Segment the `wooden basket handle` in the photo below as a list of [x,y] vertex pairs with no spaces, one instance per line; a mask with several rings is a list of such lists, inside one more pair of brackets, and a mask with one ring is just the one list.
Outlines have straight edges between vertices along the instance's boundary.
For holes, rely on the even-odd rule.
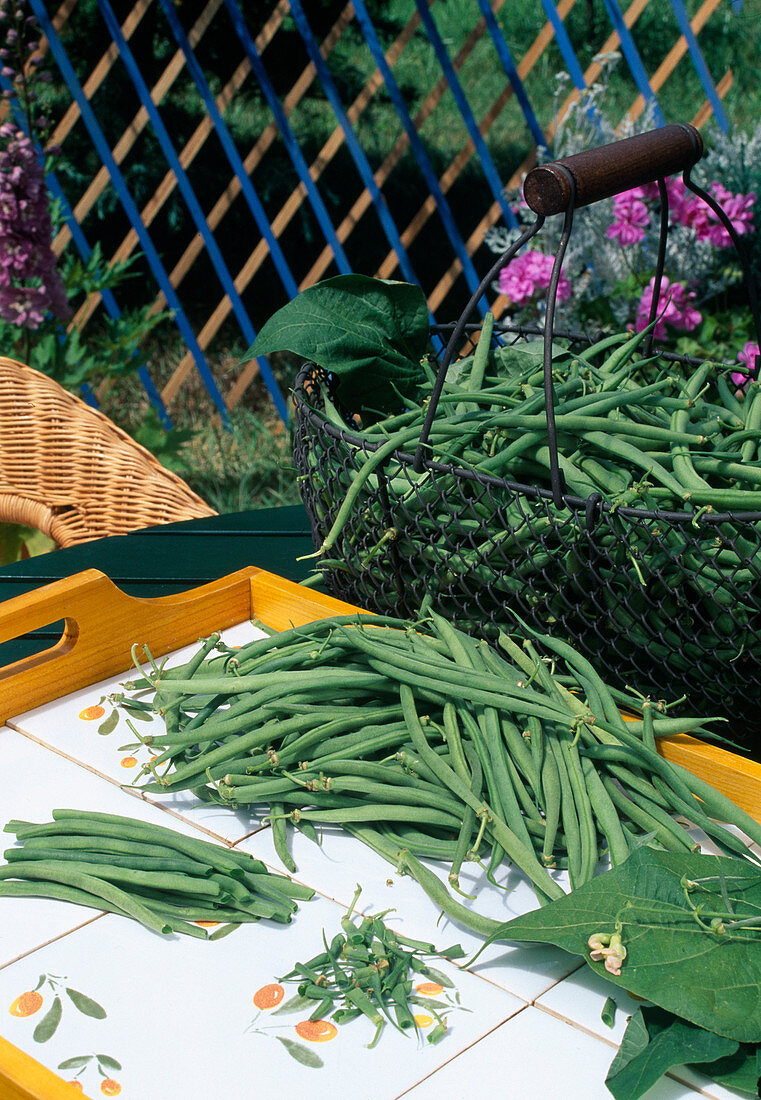
[[124,671],[129,667],[131,647],[136,643],[149,643],[154,658],[195,642],[215,630],[221,630],[252,617],[251,580],[263,571],[256,567],[248,567],[185,593],[144,599],[125,594],[101,571],[90,569],[0,603],[0,643],[61,620],[65,621],[62,636],[52,647],[0,669],[0,722],[68,693]]
[[536,167],[526,175],[523,191],[525,200],[532,211],[545,217],[566,211],[573,199],[574,207],[582,207],[624,191],[686,170],[694,165],[703,155],[703,141],[700,132],[693,125],[684,123],[667,125],[635,136],[601,146]]

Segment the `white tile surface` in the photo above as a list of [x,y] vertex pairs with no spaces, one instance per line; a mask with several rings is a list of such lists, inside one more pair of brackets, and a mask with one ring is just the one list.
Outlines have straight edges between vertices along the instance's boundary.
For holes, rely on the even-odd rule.
[[[608,1042],[620,1044],[630,1015],[638,1009],[640,1003],[618,987],[606,981],[587,966],[583,966],[542,995],[536,1002],[538,1007]],[[695,1089],[721,1100],[730,1100],[737,1097],[737,1093],[731,1091],[686,1067],[676,1067],[670,1072],[673,1077]],[[611,997],[616,1005],[613,1027],[609,1028],[601,1019],[602,1009],[607,997]]]
[[[393,909],[386,919],[389,926],[444,948],[458,942],[470,956],[482,941],[460,924],[444,917],[416,884],[355,839],[328,826],[318,847],[296,831],[291,842],[300,880],[319,891],[317,900],[304,904],[290,927],[260,921],[212,944],[179,936],[165,939],[128,920],[51,901],[0,899],[5,915],[0,925],[0,1034],[64,1076],[60,1063],[98,1051],[119,1063],[123,1094],[144,1100],[247,1095],[254,1081],[257,1095],[277,1088],[279,1095],[384,1100],[404,1095],[471,1098],[474,1082],[505,1082],[506,1094],[519,1100],[610,1098],[604,1079],[633,1002],[600,980],[580,960],[549,946],[492,944],[468,971],[449,965],[462,1005],[450,1012],[448,1036],[435,1046],[387,1028],[376,1050],[365,1049],[373,1028],[364,1020],[347,1025],[326,1043],[302,1042],[293,1028],[298,1019],[257,1011],[252,1004],[253,993],[316,952],[360,884],[362,913]],[[10,817],[48,820],[53,808],[63,806],[120,813],[238,844],[281,870],[268,829],[256,818],[197,800],[192,795],[143,796],[123,788],[151,750],[124,748],[134,740],[121,715],[114,731],[100,736],[96,730],[108,712],[107,698],[127,676],[121,676],[20,716],[0,732],[0,826]],[[464,891],[478,894],[477,911],[501,922],[538,905],[533,891],[521,876],[505,872],[498,887],[488,883],[481,867],[469,863],[460,878]],[[673,1100],[698,1095],[727,1099],[733,1094],[681,1069],[685,1082],[664,1079],[648,1093],[648,1100]],[[43,977],[44,1004],[31,1017],[16,1017],[5,1008]],[[58,992],[64,1012],[54,1035],[44,1043],[34,1041],[34,1028]],[[101,1003],[107,1014],[103,1020],[81,1014],[63,988],[67,985]],[[99,1096],[101,1076],[93,1059],[80,1068],[85,1092]],[[320,1069],[298,1063],[283,1040],[297,1043],[323,1060]],[[611,989],[620,1006],[612,1032],[599,1019],[603,1003]],[[256,636],[250,623],[224,633],[232,645]],[[105,714],[93,720],[80,714],[103,697]],[[172,664],[186,660],[197,646],[175,653]],[[445,881],[447,868],[429,865]]]
[[[50,820],[54,808],[70,808],[119,814],[153,822],[178,831],[215,839],[206,832],[201,833],[190,824],[133,794],[126,792],[86,768],[66,759],[13,730],[3,727],[0,731],[0,830],[11,819],[45,822]],[[58,900],[0,898],[4,917],[0,922],[0,966],[93,918],[96,912]],[[15,835],[1,832],[2,850],[15,846]]]
[[[414,934],[441,947],[458,942],[470,956],[477,951],[483,940],[462,925],[441,916],[441,911],[424,893],[411,877],[399,874],[391,865],[363,844],[339,829],[327,827],[321,830],[322,842],[319,847],[295,830],[293,835],[292,852],[298,869],[296,875],[327,896],[345,905],[349,904],[357,885],[362,885],[360,908],[376,911],[393,907],[415,926]],[[473,971],[508,990],[525,1001],[530,1001],[582,964],[579,959],[556,948],[542,945],[510,945],[492,944],[474,964]],[[537,906],[536,896],[521,876],[510,873],[505,877],[506,890],[489,885],[481,869],[472,863],[461,877],[461,887],[469,893],[478,892],[477,912],[501,922]],[[283,868],[274,852],[269,830],[241,843],[274,867]],[[442,879],[446,880],[446,867],[429,863]]]
[[[36,1014],[22,1019],[3,1013],[3,1033],[9,1040],[57,1072],[61,1063],[92,1051],[103,1052],[123,1067],[113,1075],[122,1083],[123,1095],[148,1100],[207,1100],[212,1097],[266,1095],[273,1091],[285,1096],[394,1098],[449,1058],[461,1052],[522,1008],[524,1003],[489,983],[442,963],[454,981],[461,1002],[448,1012],[448,1034],[436,1046],[425,1043],[425,1020],[419,1036],[402,1033],[387,1025],[375,1049],[366,1049],[375,1029],[363,1018],[343,1025],[329,1041],[311,1043],[300,1038],[295,1026],[306,1014],[280,1016],[256,1009],[251,998],[261,987],[274,983],[298,961],[305,961],[321,950],[323,928],[329,940],[340,928],[341,908],[320,897],[303,905],[291,926],[279,926],[266,922],[245,926],[216,943],[178,937],[167,940],[133,923],[110,915],[0,971],[0,1006],[11,1004],[20,993],[34,988],[41,975],[53,975],[54,989],[47,980],[43,983],[44,1002]],[[34,1042],[34,1028],[58,992],[64,1010],[56,1033],[47,1042]],[[102,1020],[80,1014],[62,987],[67,985],[95,1000],[106,1013]],[[322,1058],[322,1067],[306,1067],[294,1059],[282,1039]],[[94,1096],[100,1082],[93,1062],[81,1074],[85,1091]],[[296,989],[287,983],[287,997]]]
[[[616,1053],[614,1048],[535,1007],[529,1006],[458,1057],[454,1058],[408,1093],[411,1100],[472,1100],[474,1087],[522,1100],[610,1100],[611,1096],[603,1081]],[[688,1086],[664,1077],[646,1095],[646,1100],[683,1100],[696,1094]]]
[[[141,737],[166,732],[161,715],[155,714],[148,720],[138,720],[113,703],[112,696],[124,694],[124,683],[139,675],[135,668],[123,674],[68,695],[9,720],[10,726],[70,759],[82,763],[118,785],[132,785],[139,781],[141,768],[158,750],[141,743],[127,724],[128,718]],[[204,802],[188,791],[171,794],[147,794],[143,797],[201,825],[219,838],[233,842],[260,826],[260,819],[247,811],[235,811]],[[247,621],[231,628],[222,635],[227,645],[241,645],[265,634]],[[199,649],[194,643],[171,655],[166,664],[170,667],[185,662]],[[116,724],[109,734],[98,733],[104,723],[116,714]],[[152,700],[152,691],[138,695],[148,703]]]

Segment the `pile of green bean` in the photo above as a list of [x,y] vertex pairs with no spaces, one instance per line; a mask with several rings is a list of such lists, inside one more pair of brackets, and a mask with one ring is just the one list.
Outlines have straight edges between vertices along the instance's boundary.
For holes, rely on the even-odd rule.
[[[702,828],[723,850],[745,855],[746,844],[713,819],[737,824],[761,843],[761,827],[711,787],[659,755],[655,741],[661,735],[704,730],[701,718],[670,717],[665,706],[609,689],[585,658],[565,642],[529,633],[500,636],[501,652],[433,614],[422,623],[364,615],[329,618],[258,639],[236,650],[202,648],[188,666],[153,673],[154,707],[166,717],[166,733],[146,738],[155,754],[138,783],[145,792],[166,793],[189,790],[223,804],[268,813],[277,852],[290,870],[289,832],[294,826],[317,840],[317,826],[341,825],[411,872],[446,905],[458,904],[419,861],[420,856],[447,862],[454,891],[466,860],[484,864],[491,880],[500,863],[512,864],[528,878],[542,901],[563,893],[551,870],[567,869],[572,888],[590,880],[605,852],[616,866],[645,838],[668,849],[691,850],[694,842],[675,814]],[[620,705],[640,716],[624,722]]]
[[[706,362],[688,374],[675,362],[640,354],[644,333],[612,335],[583,351],[557,346],[553,358],[555,409],[560,465],[568,495],[611,506],[590,531],[583,505],[574,512],[509,486],[550,489],[550,464],[540,342],[489,350],[487,325],[475,354],[458,365],[442,392],[430,434],[429,458],[452,468],[414,472],[410,457],[416,449],[434,380],[404,412],[352,430],[340,443],[325,435],[296,450],[305,503],[322,538],[311,583],[327,582],[336,594],[379,612],[411,613],[404,596],[425,578],[436,608],[462,626],[480,633],[507,605],[546,630],[554,623],[605,667],[609,639],[623,640],[618,650],[641,650],[656,668],[665,662],[678,676],[700,663],[719,672],[740,654],[761,664],[761,524],[742,515],[761,511],[761,382],[751,382],[743,395],[732,385],[726,368]],[[313,401],[329,424],[346,428],[324,385]],[[639,517],[651,512],[682,514],[684,522]],[[714,514],[738,516],[714,523]]]
[[[0,868],[0,896],[52,898],[127,916],[162,934],[177,932],[200,938],[217,938],[241,924],[264,918],[287,924],[298,907],[295,899],[311,899],[314,891],[272,871],[248,853],[190,837],[161,826],[128,817],[70,809],[53,810],[53,820],[42,824],[11,820],[3,830],[15,834],[21,845],[4,851],[7,864]],[[209,936],[204,924],[222,926]]]

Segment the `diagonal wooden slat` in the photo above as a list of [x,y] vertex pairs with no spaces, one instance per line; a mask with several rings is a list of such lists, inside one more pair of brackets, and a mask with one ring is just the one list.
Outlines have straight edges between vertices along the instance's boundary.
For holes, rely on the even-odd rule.
[[[344,141],[343,131],[337,126],[308,168],[311,176],[316,182]],[[383,83],[380,72],[376,69],[345,113],[353,126]],[[305,199],[305,187],[299,184],[272,220],[271,227],[276,236],[280,236]],[[236,277],[235,282],[240,291],[246,287],[269,254],[266,242],[260,241]],[[199,336],[199,341],[206,341],[205,347],[214,336],[230,311],[230,304],[223,298],[207,321]],[[416,13],[405,26],[389,48],[385,56],[390,65],[394,63],[411,38],[419,23],[419,18]],[[256,361],[250,361],[245,368],[228,394],[228,407],[233,408],[258,372]],[[184,369],[186,376],[193,364],[187,355],[177,370]],[[351,16],[351,4],[346,9]],[[305,285],[302,279],[301,288]]]
[[[464,145],[439,179],[441,190],[446,195],[476,150],[472,139],[468,139]],[[405,248],[409,246],[435,211],[435,205],[432,196],[428,196],[406,228],[402,231],[401,238]],[[512,87],[508,82],[479,124],[479,131],[485,136],[503,108],[513,95]],[[521,80],[528,74],[545,47],[535,48],[544,36],[541,32],[517,69]],[[395,255],[389,252],[375,274],[381,278],[390,278],[396,268]],[[565,15],[565,8],[570,9],[576,0],[568,0],[567,4],[561,5]],[[492,3],[492,10],[496,15],[502,3]],[[457,70],[459,55],[454,64]]]
[[[87,99],[91,100],[119,56],[117,46],[112,42],[94,67],[83,86],[83,90]],[[73,100],[53,132],[51,140],[54,144],[61,145],[80,117],[79,107]],[[138,0],[122,25],[122,32],[128,42],[153,0]]]
[[[177,185],[177,179],[170,169],[141,211],[141,217],[145,227],[150,225]],[[200,151],[205,141],[213,131],[213,123],[206,114],[181,150],[179,160],[183,168],[187,168]],[[250,71],[249,63],[245,61],[239,65],[231,79],[216,99],[218,108],[223,111]],[[280,0],[259,36],[262,50],[272,38],[287,12],[287,0]],[[113,264],[127,259],[138,245],[138,238],[134,229],[130,229],[109,262]],[[93,294],[83,305],[72,323],[85,324],[97,307],[100,299],[98,294]],[[152,305],[151,313],[166,307],[166,298],[161,292]],[[200,235],[194,235],[191,241],[197,255],[203,251],[203,242]],[[169,276],[172,286],[178,285],[177,264]],[[206,220],[212,232],[217,223],[211,215]],[[99,398],[105,390],[106,382],[96,391]],[[222,0],[214,0],[216,11]]]
[[[684,35],[680,35],[651,78],[650,83],[653,92],[657,93],[673,72],[679,62],[688,51],[688,44]],[[709,18],[720,5],[723,0],[705,0],[690,22],[690,26],[696,35],[700,32]],[[639,94],[627,114],[627,118],[635,119],[645,110],[645,98]]]
[[[384,82],[379,69],[375,69],[359,94],[347,110],[347,118],[353,126]],[[317,155],[309,169],[313,179],[317,180],[343,143],[344,135],[338,126]],[[415,12],[385,54],[388,65],[393,66],[420,25],[420,16]],[[273,230],[278,234],[282,233],[299,208],[304,196],[304,187],[297,187],[273,220]],[[373,201],[368,189],[363,189],[360,198],[335,231],[340,242],[346,242],[360,215],[355,211],[359,203],[363,212]],[[250,361],[243,369],[227,397],[228,407],[233,409],[255,377],[258,369],[255,361]],[[300,290],[312,285],[329,266],[333,258],[331,249],[326,245],[314,265],[300,283]],[[254,251],[240,274],[248,283],[267,256],[261,243]],[[229,310],[222,301],[210,321],[215,327],[210,333],[216,331]],[[382,167],[373,175],[380,187],[383,180]]]
[[[705,125],[708,121],[713,113],[713,107],[708,98],[696,114],[692,121],[693,125],[699,128]],[[720,99],[724,98],[732,86],[733,82],[733,72],[730,67],[715,87]]]
[[[483,242],[484,234],[498,222],[502,214],[498,203],[492,203],[468,239],[465,245],[475,251]],[[455,259],[428,298],[431,310],[435,311],[450,291],[461,271],[460,262]],[[507,190],[519,187],[523,177],[536,162],[536,149],[532,150],[508,182]],[[624,15],[626,26],[631,28],[646,8],[649,0],[633,0]],[[588,87],[602,73],[602,64],[594,59],[583,73],[585,82]],[[558,120],[562,120],[572,105],[579,97],[578,89],[574,89],[566,98],[558,112]],[[597,56],[613,51],[619,45],[619,36],[614,30],[605,41]],[[573,6],[574,0],[566,4],[558,4],[557,11],[560,18],[564,20]],[[499,295],[492,307],[499,316],[509,303]],[[557,128],[557,121],[552,121],[544,134],[549,144]],[[553,33],[551,24],[547,23],[543,29],[545,39],[541,49],[545,48]],[[518,70],[523,79],[523,74],[519,65]],[[528,58],[528,53],[522,63]]]
[[[317,75],[314,65],[310,61],[282,102],[284,113],[290,115],[303,97]],[[269,254],[269,245],[262,239],[235,278],[234,283],[239,292],[243,291]],[[244,167],[250,175],[279,134],[277,124],[273,121],[265,129],[244,161]],[[206,348],[231,310],[231,304],[227,297],[223,297],[197,337],[201,347]],[[353,7],[349,2],[341,13],[320,47],[322,55],[327,58],[334,49],[353,16]],[[172,401],[193,368],[193,358],[188,354],[180,362],[161,393],[165,402]],[[213,230],[240,191],[240,183],[235,177],[217,201],[206,219]],[[170,275],[171,280],[182,278],[201,251],[196,241],[191,241]],[[284,218],[283,213],[284,208],[272,219],[271,226],[274,236],[279,237],[298,206]],[[301,183],[286,203],[286,208],[295,195],[299,196],[299,205],[306,197],[306,189]],[[253,378],[260,370],[255,360],[247,368]],[[163,300],[160,295],[153,304],[153,310],[163,308]],[[257,39],[257,50],[262,50]]]
[[[381,188],[411,144],[407,133],[401,133],[382,163],[374,173],[374,179]],[[340,241],[346,240],[372,202],[369,192],[365,188],[337,229]],[[442,77],[428,94],[412,121],[418,132],[448,89],[446,78]],[[474,27],[453,62],[454,70],[458,72],[486,30],[485,21],[481,18]],[[329,265],[331,257],[325,248],[304,278],[302,288],[312,285],[322,276]],[[494,11],[502,7],[506,0],[495,0]],[[390,255],[394,257],[394,267],[399,263],[396,253],[392,251]],[[402,233],[401,242],[406,248],[409,242]],[[378,272],[378,277],[387,277]]]
[[[81,224],[97,200],[110,183],[109,171],[103,165],[72,210],[76,222]],[[149,121],[148,111],[141,106],[111,152],[117,165],[122,163]],[[181,51],[177,50],[167,65],[159,79],[151,90],[151,97],[156,104],[161,101],[184,68],[184,59]],[[209,0],[206,6],[190,32],[191,40],[194,44],[199,41],[223,0]],[[86,303],[73,319],[72,324],[81,327],[86,323],[100,299],[100,295],[94,295],[94,304]],[[62,227],[54,243],[55,252],[60,253],[70,238],[68,227]]]

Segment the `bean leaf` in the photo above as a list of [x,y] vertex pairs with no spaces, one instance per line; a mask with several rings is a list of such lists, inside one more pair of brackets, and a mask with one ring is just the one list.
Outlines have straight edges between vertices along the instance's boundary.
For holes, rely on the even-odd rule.
[[60,997],[56,995],[50,1007],[45,1015],[38,1023],[33,1033],[33,1041],[41,1043],[48,1041],[56,1031],[62,1015],[62,1005]]
[[421,288],[413,284],[349,274],[324,280],[307,289],[280,309],[264,324],[243,361],[276,351],[289,351],[338,376],[338,395],[345,407],[357,412],[362,408],[384,412],[395,410],[401,405],[393,387],[411,397],[426,377],[420,364],[428,349],[429,317],[425,297]]
[[106,1011],[99,1004],[89,997],[71,988],[66,987],[66,992],[77,1009],[82,1013],[90,1017],[98,1019],[103,1019],[107,1016]]
[[[585,958],[596,972],[627,991],[707,1030],[741,1042],[761,1043],[761,927],[714,934],[696,919],[692,907],[700,903],[706,912],[727,912],[725,889],[737,918],[761,918],[761,868],[739,858],[639,849],[617,868],[607,871],[551,904],[510,921],[502,927],[499,939],[550,943]],[[612,933],[619,922],[627,954],[619,976],[606,972],[603,963],[589,960],[588,938],[595,933]],[[703,883],[687,895],[682,880]]]
[[[609,1070],[605,1083],[616,1100],[637,1100],[655,1084],[664,1073],[674,1066],[699,1062],[709,1063],[736,1054],[740,1045],[734,1040],[719,1036],[655,1007],[645,1007],[637,1010],[630,1019],[619,1050]],[[709,1073],[709,1067],[703,1067]]]
[[278,1040],[292,1057],[303,1066],[310,1068],[322,1068],[324,1064],[323,1060],[313,1051],[294,1041],[280,1036],[275,1036]]

